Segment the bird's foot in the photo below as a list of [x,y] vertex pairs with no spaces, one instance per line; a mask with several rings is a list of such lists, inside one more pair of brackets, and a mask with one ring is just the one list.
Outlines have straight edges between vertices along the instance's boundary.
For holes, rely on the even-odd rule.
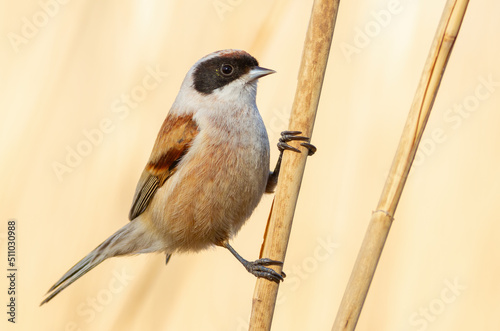
[[247,261],[243,262],[243,264],[247,270],[249,272],[255,276],[258,277],[264,278],[271,281],[278,283],[281,281],[283,281],[286,276],[284,272],[278,273],[272,269],[264,266],[275,265],[283,265],[283,262],[279,261],[271,260],[267,258],[263,258],[255,261]]
[[282,152],[285,150],[289,150],[300,153],[300,150],[294,147],[289,145],[288,142],[296,140],[301,141],[307,141],[300,144],[308,149],[308,155],[311,156],[316,152],[317,148],[313,145],[309,143],[310,137],[300,136],[298,135],[302,133],[301,131],[281,131],[281,137],[277,145],[280,152]]

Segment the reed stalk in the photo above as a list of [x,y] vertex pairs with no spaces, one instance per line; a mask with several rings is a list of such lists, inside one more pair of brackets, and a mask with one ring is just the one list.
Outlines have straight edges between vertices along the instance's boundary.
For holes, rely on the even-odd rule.
[[432,108],[447,63],[457,36],[468,5],[469,0],[448,0],[446,4],[419,83],[391,168],[377,206],[372,214],[371,219],[335,320],[332,330],[339,331],[354,330],[366,297],[394,217],[395,212],[416,152]]
[[[295,97],[290,117],[289,130],[296,130],[301,131],[303,135],[311,137],[330,49],[339,4],[340,0],[315,0],[313,6],[305,41],[299,73]],[[307,157],[307,150],[301,146],[302,153],[284,152],[280,175],[272,210],[268,220],[261,256],[275,260],[284,261],[290,234],[296,204],[300,188]],[[249,330],[270,330],[279,285],[263,278],[257,278],[253,299]],[[281,267],[275,267],[276,271],[281,272]]]

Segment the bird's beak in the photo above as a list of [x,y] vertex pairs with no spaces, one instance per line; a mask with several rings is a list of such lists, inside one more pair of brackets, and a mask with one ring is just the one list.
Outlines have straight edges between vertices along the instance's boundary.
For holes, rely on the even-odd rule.
[[275,73],[276,71],[269,69],[264,68],[256,66],[251,69],[248,75],[249,75],[249,82],[251,82],[260,78],[267,75]]

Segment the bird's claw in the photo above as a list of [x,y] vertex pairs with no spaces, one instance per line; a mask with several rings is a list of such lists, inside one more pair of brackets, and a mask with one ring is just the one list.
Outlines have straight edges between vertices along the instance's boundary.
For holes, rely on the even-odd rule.
[[268,280],[273,281],[277,283],[284,280],[284,277],[286,277],[285,273],[278,274],[277,272],[270,268],[264,267],[270,265],[283,265],[283,262],[279,261],[271,260],[267,258],[263,258],[258,260],[245,263],[245,267],[247,271],[254,275],[254,276],[264,278]]
[[301,146],[306,147],[308,150],[308,156],[310,156],[314,155],[317,150],[317,148],[313,145],[309,143],[301,143]]
[[300,150],[294,147],[289,145],[288,142],[296,140],[301,141],[306,141],[305,143],[301,143],[301,146],[308,148],[308,155],[311,156],[316,152],[317,148],[313,145],[309,143],[310,137],[300,136],[298,135],[302,133],[301,131],[281,131],[281,137],[277,145],[280,152],[282,152],[285,150],[289,150],[300,153]]

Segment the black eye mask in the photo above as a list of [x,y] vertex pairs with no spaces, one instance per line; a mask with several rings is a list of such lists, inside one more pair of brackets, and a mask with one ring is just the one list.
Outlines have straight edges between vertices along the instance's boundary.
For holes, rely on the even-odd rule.
[[224,86],[239,78],[250,71],[254,67],[258,66],[258,63],[256,59],[249,55],[236,55],[234,56],[219,56],[200,63],[194,72],[193,76],[194,84],[194,88],[199,92],[205,94],[211,94],[214,90]]

